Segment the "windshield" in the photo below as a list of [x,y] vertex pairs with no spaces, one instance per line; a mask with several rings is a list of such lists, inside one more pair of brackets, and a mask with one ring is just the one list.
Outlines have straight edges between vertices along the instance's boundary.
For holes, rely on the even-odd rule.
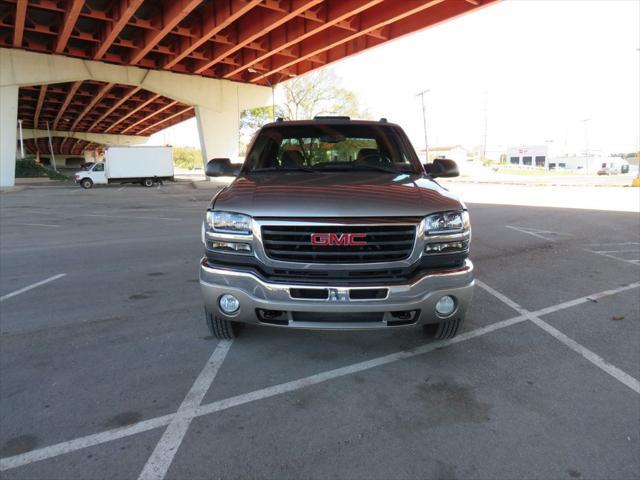
[[297,125],[273,126],[265,128],[260,132],[254,143],[245,163],[245,171],[250,172],[275,171],[331,171],[368,170],[393,173],[406,172],[419,173],[419,163],[404,134],[396,128],[391,126],[352,124],[345,125]]

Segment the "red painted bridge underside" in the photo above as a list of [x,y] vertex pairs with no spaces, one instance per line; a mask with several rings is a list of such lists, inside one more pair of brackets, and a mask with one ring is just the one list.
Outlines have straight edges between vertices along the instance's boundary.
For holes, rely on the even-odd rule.
[[[478,9],[497,0],[150,0],[0,0],[0,46],[143,67],[262,85],[272,85],[388,41]],[[146,104],[154,94],[122,85],[77,82],[21,90],[19,116],[25,123],[40,126],[43,120],[58,121],[58,128],[85,131],[148,135],[194,115],[193,110],[160,96]],[[99,115],[83,111],[89,104]],[[108,129],[125,115],[129,116],[115,127]]]

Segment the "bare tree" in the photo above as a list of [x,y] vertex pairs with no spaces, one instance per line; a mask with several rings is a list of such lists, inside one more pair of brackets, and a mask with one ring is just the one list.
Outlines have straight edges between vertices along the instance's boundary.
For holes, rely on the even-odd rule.
[[276,107],[277,114],[288,120],[310,119],[318,115],[344,115],[361,118],[368,117],[368,113],[360,109],[357,98],[355,94],[339,86],[339,79],[331,70],[323,69],[305,76],[295,78],[280,85],[285,97],[284,103]]
[[[284,102],[276,106],[276,116],[289,120],[311,119],[318,115],[345,115],[354,118],[365,119],[370,118],[369,113],[360,107],[357,97],[354,93],[341,87],[339,79],[331,70],[323,69],[288,81],[278,85],[277,89],[284,93]],[[241,137],[240,142],[240,150],[243,154],[248,143],[255,131],[263,125],[271,121],[272,117],[272,106],[265,106],[243,111],[240,118]]]

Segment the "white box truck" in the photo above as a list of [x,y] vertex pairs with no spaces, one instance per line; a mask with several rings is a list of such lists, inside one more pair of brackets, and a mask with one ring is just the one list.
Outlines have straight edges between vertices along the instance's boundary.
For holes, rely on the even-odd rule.
[[147,187],[151,187],[156,183],[166,180],[174,180],[174,173],[172,151],[171,147],[149,146],[124,147],[120,146],[110,146],[105,150],[104,162],[93,163],[89,164],[82,170],[75,173],[75,181],[86,189],[90,188],[94,185],[113,183],[138,183]]

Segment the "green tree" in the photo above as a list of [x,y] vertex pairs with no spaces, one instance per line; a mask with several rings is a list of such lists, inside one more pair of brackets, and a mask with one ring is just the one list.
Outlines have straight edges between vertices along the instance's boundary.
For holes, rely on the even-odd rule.
[[273,115],[272,116],[273,106],[266,106],[264,107],[259,107],[242,111],[240,117],[240,144],[239,152],[242,156],[246,154],[246,148],[254,133],[265,124],[272,121]]
[[173,157],[174,165],[180,168],[187,169],[193,169],[197,166],[202,165],[202,157],[200,149],[192,147],[173,147]]

